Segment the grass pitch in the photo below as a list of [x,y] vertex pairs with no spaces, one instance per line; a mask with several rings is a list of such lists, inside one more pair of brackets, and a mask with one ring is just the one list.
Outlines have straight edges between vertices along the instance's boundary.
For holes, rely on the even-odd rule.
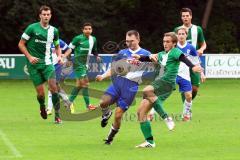
[[[43,120],[40,118],[38,105],[32,83],[28,80],[0,80],[0,87],[0,160],[14,159],[25,160],[93,160],[105,159],[118,160],[123,160],[127,159],[132,160],[146,159],[153,160],[198,160],[238,160],[240,156],[240,102],[239,98],[240,82],[237,78],[232,80],[209,80],[201,86],[198,97],[194,100],[193,107],[193,120],[190,122],[182,122],[177,118],[182,110],[181,98],[177,90],[165,102],[164,106],[167,111],[175,116],[176,127],[174,132],[169,132],[163,121],[156,119],[152,124],[153,133],[156,143],[156,148],[152,149],[136,149],[135,145],[140,144],[144,139],[142,134],[135,113],[141,97],[137,98],[137,104],[131,107],[123,119],[122,126],[112,145],[108,146],[104,145],[102,140],[107,136],[110,125],[103,129],[100,126],[100,117],[89,121],[65,121],[60,125],[53,124],[53,116],[49,116],[47,120]],[[92,83],[89,86],[103,91],[107,88],[108,82]],[[85,110],[83,99],[79,96],[75,105],[78,112]],[[91,104],[97,104],[99,100],[91,98]]]

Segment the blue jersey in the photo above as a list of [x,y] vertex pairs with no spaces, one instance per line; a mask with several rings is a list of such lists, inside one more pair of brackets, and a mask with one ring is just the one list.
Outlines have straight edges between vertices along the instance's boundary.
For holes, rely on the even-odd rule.
[[182,47],[178,42],[177,47],[178,48],[183,52],[186,57],[191,56],[189,55],[194,56],[198,56],[197,52],[193,45],[192,45],[188,43],[185,43]]
[[[180,45],[180,43],[177,44],[177,48],[179,48],[190,61],[195,65],[200,63],[198,55],[196,50],[193,45],[190,44],[186,42],[184,45]],[[178,75],[179,76],[186,80],[190,81],[190,77],[189,68],[185,63],[181,62],[179,66]]]
[[[142,81],[142,76],[144,72],[147,65],[147,64],[143,62],[138,65],[131,65],[131,67],[128,73],[124,76],[122,76],[130,80],[138,83],[139,85]],[[144,49],[140,48],[138,50],[134,51],[133,51],[130,49],[124,49],[119,51],[118,56],[123,57],[121,58],[132,59],[132,54],[137,54],[141,56],[149,56],[152,54],[148,51]]]
[[[51,47],[52,53],[53,65],[57,64],[58,62],[56,53],[54,44],[52,44]],[[68,49],[68,45],[62,40],[60,38],[59,43],[60,47],[62,51],[62,54],[64,54],[64,52]]]

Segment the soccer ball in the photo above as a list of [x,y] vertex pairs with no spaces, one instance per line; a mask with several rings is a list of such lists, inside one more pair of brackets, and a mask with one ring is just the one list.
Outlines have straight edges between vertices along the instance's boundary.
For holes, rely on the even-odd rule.
[[123,59],[112,63],[112,70],[115,74],[123,76],[127,74],[130,70],[131,69],[131,65],[125,60],[127,59]]

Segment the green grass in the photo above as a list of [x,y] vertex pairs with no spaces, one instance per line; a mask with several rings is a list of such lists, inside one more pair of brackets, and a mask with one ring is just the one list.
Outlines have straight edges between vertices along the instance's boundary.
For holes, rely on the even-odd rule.
[[[239,98],[240,80],[235,80],[209,80],[201,86],[199,94],[193,105],[193,121],[186,123],[176,120],[176,128],[174,132],[169,132],[163,122],[158,120],[152,123],[153,134],[156,141],[156,148],[152,149],[137,149],[133,147],[144,140],[140,130],[139,125],[133,116],[131,121],[129,116],[135,114],[137,106],[132,106],[128,112],[128,117],[125,117],[120,131],[111,146],[105,146],[102,141],[108,133],[110,125],[103,129],[100,126],[100,118],[95,119],[90,121],[80,122],[65,121],[62,125],[54,125],[52,115],[46,120],[42,120],[39,115],[38,106],[35,96],[35,91],[30,81],[0,80],[0,130],[20,153],[22,157],[17,158],[6,144],[1,135],[0,140],[0,159],[42,160],[78,160],[83,159],[90,160],[109,159],[113,160],[118,159],[124,160],[126,159],[137,160],[141,159],[158,160],[193,160],[197,159],[202,160],[228,160],[239,159],[240,155],[240,102]],[[176,90],[165,103],[165,108],[169,113],[178,114],[182,111],[180,96]],[[107,87],[108,82],[103,83],[92,83],[91,87],[103,90]],[[79,97],[76,104],[78,111],[84,110],[82,101]],[[92,104],[97,104],[99,100],[92,98]],[[140,98],[136,100],[139,102]]]

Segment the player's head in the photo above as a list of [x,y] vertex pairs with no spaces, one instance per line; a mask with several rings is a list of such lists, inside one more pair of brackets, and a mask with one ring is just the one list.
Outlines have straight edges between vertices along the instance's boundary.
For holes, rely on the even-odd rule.
[[51,8],[48,6],[44,5],[40,7],[39,12],[40,22],[46,24],[48,24],[50,20],[52,15],[51,14]]
[[188,31],[186,27],[179,27],[176,32],[178,39],[179,42],[185,43],[187,38]]
[[191,24],[192,18],[192,12],[190,8],[182,8],[180,12],[181,17],[183,24],[187,25]]
[[135,50],[139,48],[140,36],[138,31],[135,30],[131,30],[127,32],[126,35],[126,44],[128,47],[129,48],[133,50]]
[[88,22],[87,22],[83,24],[82,29],[83,34],[88,37],[92,34],[92,24]]
[[167,52],[176,46],[178,39],[177,41],[177,37],[175,33],[173,32],[168,32],[164,34],[163,42],[164,50]]

